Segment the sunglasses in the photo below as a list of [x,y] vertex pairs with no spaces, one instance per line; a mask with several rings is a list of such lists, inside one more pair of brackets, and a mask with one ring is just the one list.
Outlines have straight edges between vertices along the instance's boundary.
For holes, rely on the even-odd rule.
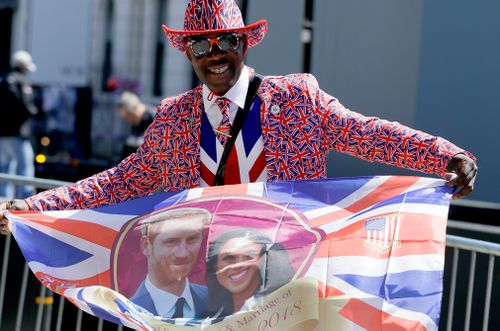
[[238,34],[232,33],[234,34],[226,34],[215,37],[210,38],[196,39],[190,41],[185,44],[189,47],[192,53],[197,57],[208,55],[212,50],[213,44],[217,44],[218,48],[224,52],[235,51],[239,47],[241,36]]

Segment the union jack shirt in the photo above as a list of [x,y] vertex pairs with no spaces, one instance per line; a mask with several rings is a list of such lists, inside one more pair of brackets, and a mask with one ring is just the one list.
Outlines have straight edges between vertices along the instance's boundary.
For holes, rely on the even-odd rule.
[[[264,147],[267,176],[268,181],[326,178],[326,158],[331,150],[349,154],[371,162],[375,161],[424,172],[443,176],[447,164],[453,156],[464,151],[447,140],[392,122],[373,117],[367,117],[346,108],[334,97],[321,90],[315,77],[309,74],[294,74],[283,76],[265,76],[255,96],[260,100],[260,123]],[[202,85],[180,95],[164,99],[159,106],[153,122],[146,131],[144,142],[136,151],[115,167],[82,180],[74,184],[43,192],[26,199],[32,210],[73,209],[88,208],[112,204],[162,191],[181,190],[200,186],[200,136],[203,108]]]

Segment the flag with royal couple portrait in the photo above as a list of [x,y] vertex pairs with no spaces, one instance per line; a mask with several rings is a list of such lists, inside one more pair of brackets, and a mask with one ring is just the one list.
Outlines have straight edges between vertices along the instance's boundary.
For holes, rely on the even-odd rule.
[[139,330],[247,330],[251,331],[294,330],[438,330],[441,305],[446,225],[452,190],[443,180],[408,176],[377,176],[303,181],[257,183],[203,188],[162,193],[122,203],[93,209],[52,211],[12,211],[9,215],[11,230],[29,266],[38,279],[51,290],[64,296],[82,310],[98,317]]

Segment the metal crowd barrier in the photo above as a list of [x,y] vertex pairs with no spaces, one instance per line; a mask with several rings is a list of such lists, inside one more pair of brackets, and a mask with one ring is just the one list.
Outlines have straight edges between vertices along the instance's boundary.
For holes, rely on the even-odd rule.
[[68,184],[72,184],[70,182],[48,179],[44,179],[32,177],[28,177],[8,174],[0,173],[0,182],[6,182],[11,183],[15,185],[29,185],[33,186],[38,189],[49,189],[57,187]]
[[[456,313],[457,293],[457,281],[460,250],[470,253],[469,273],[464,318],[462,323],[458,320],[458,324],[463,325],[463,330],[491,330],[498,329],[498,325],[490,325],[490,315],[493,292],[494,282],[500,283],[499,277],[494,277],[495,258],[500,256],[500,244],[451,235],[446,236],[446,246],[453,251],[452,257],[447,255],[446,259],[452,258],[451,270],[445,268],[445,280],[449,275],[450,281],[443,294],[443,301],[447,300],[447,305],[443,303],[441,319],[446,312],[446,330],[455,330],[458,318]],[[53,329],[59,331],[63,329],[63,317],[66,321],[72,318],[67,312],[72,311],[75,316],[74,330],[78,331],[90,329],[87,325],[91,323],[96,326],[92,328],[98,331],[109,330],[129,330],[129,328],[112,324],[85,314],[72,305],[66,310],[66,301],[64,297],[55,294],[43,286],[39,285],[39,294],[36,298],[37,307],[34,325],[24,326],[27,290],[33,286],[38,286],[38,282],[34,277],[30,277],[29,266],[25,263],[22,273],[15,321],[13,331],[31,330],[38,331],[48,331]],[[482,327],[471,323],[471,316],[476,275],[476,263],[478,254],[484,254],[488,256],[487,280],[484,295],[484,311],[482,319]],[[6,306],[4,302],[7,284],[9,258],[11,254],[11,235],[5,236],[0,281],[0,330],[8,330],[1,327],[5,322],[3,313]],[[6,181],[14,184],[31,185],[41,189],[48,189],[66,184],[67,182],[2,174],[0,172],[0,181]],[[500,234],[500,228],[498,227],[467,223],[449,220],[449,228],[466,229],[487,233]],[[53,304],[57,305],[57,313],[55,313],[55,324],[53,324]]]
[[466,307],[464,319],[464,330],[479,330],[479,325],[474,325],[471,329],[471,317],[475,278],[476,274],[476,262],[478,253],[486,254],[488,257],[488,264],[486,288],[484,295],[484,310],[482,322],[482,331],[488,331],[489,323],[492,293],[495,258],[500,256],[500,244],[450,235],[446,235],[446,246],[453,248],[453,255],[451,275],[451,281],[449,293],[448,313],[446,325],[446,330],[451,331],[453,326],[455,296],[456,292],[458,270],[458,263],[460,250],[470,251],[471,257],[469,271],[469,276],[467,290]]
[[[3,237],[5,238],[0,279],[0,330],[17,331],[29,330],[40,331],[56,330],[57,331],[66,330],[63,323],[63,317],[67,317],[65,314],[66,302],[65,298],[54,293],[42,285],[38,285],[38,281],[33,277],[30,278],[29,266],[25,263],[20,279],[21,279],[18,299],[14,325],[6,326],[10,329],[3,328],[1,324],[5,325],[4,310],[6,306],[5,301],[5,297],[7,285],[9,260],[11,253],[11,235]],[[50,189],[71,183],[62,181],[27,177],[0,173],[0,182],[7,182],[16,185],[31,185],[38,189]],[[36,315],[34,323],[26,323],[25,318],[25,309],[27,305],[27,290],[34,286],[39,286],[39,295],[35,297],[36,307]],[[91,317],[92,321],[88,324],[93,323],[95,326],[94,330],[100,331],[112,329],[120,331],[130,329],[119,325],[107,325],[104,320]],[[86,326],[84,329],[84,313],[71,304],[69,308],[76,314],[74,325],[74,330],[78,331],[90,329]],[[52,309],[53,305],[57,305],[57,312],[55,315],[55,326],[53,323],[53,314]]]

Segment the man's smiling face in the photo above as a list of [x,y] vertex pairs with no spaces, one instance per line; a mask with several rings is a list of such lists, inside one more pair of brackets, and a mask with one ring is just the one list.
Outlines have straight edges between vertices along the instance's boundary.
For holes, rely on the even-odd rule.
[[[237,49],[225,52],[220,50],[217,44],[213,43],[211,52],[206,55],[197,57],[193,53],[189,46],[187,50],[194,69],[198,77],[210,90],[219,95],[225,94],[237,81],[244,66],[244,39],[242,38]],[[223,34],[205,34],[199,36],[193,37],[187,40],[188,41],[206,38],[214,38]]]
[[195,265],[203,238],[203,231],[204,223],[202,215],[190,215],[151,224],[147,235],[143,235],[141,239],[141,247],[148,262],[148,272],[154,285],[160,288],[167,290],[170,285],[180,281],[184,281]]

